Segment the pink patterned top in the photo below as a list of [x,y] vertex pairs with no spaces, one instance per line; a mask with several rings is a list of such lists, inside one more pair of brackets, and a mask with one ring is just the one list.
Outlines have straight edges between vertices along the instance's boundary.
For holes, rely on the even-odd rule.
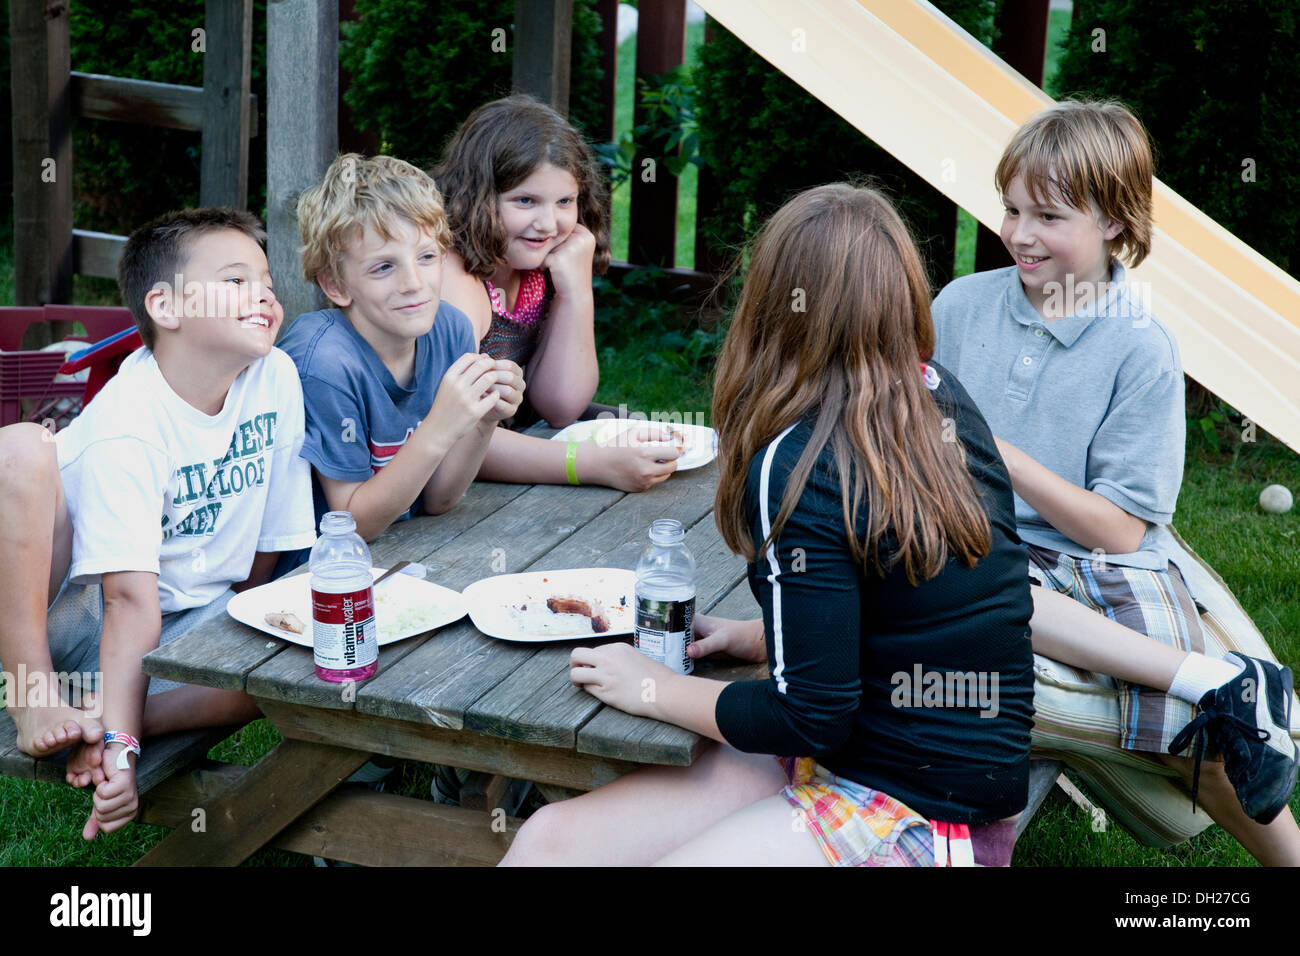
[[510,359],[524,368],[532,357],[548,310],[544,272],[540,269],[523,273],[514,311],[506,311],[504,291],[495,287],[490,280],[484,280],[493,313],[490,327],[480,344],[480,351],[496,359]]

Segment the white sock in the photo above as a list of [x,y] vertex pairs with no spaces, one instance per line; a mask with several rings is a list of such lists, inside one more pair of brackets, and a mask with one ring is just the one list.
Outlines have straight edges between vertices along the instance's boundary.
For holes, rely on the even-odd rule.
[[1201,653],[1190,652],[1173,677],[1168,695],[1197,705],[1207,692],[1218,688],[1241,673],[1241,667],[1225,660],[1215,660]]

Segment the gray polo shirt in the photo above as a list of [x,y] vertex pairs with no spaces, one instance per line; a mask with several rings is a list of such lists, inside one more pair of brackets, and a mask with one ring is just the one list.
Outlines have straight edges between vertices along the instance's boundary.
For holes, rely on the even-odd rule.
[[[1108,563],[1159,570],[1167,568],[1169,534],[1161,527],[1171,522],[1182,477],[1185,439],[1184,379],[1176,340],[1149,312],[1126,282],[1124,266],[1115,261],[1106,294],[1068,316],[1048,323],[1039,316],[1022,289],[1015,266],[959,278],[943,289],[932,305],[937,344],[934,359],[957,375],[984,415],[994,435],[1016,446],[1064,479],[1098,494],[1150,524],[1138,553],[1104,555]],[[1063,535],[1015,495],[1017,530],[1024,541],[1081,558],[1093,553]]]

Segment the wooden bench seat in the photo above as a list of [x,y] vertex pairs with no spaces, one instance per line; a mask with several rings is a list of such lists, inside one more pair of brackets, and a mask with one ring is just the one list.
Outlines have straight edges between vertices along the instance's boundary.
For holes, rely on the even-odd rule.
[[[197,761],[204,759],[211,748],[236,731],[238,727],[231,726],[176,733],[145,741],[136,774],[138,792],[142,795],[173,775],[188,768]],[[33,758],[19,750],[16,739],[16,727],[6,711],[0,710],[0,775],[58,783],[64,783],[67,751],[42,759]]]

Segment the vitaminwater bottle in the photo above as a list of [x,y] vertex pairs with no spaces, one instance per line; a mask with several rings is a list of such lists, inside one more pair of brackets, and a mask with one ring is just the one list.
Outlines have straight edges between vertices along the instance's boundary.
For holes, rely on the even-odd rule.
[[684,543],[685,530],[677,519],[658,519],[653,522],[649,530],[650,543],[641,554],[636,570],[634,644],[641,652],[679,673],[688,674],[693,671],[693,660],[685,650],[693,640],[693,620],[695,600],[695,560]]
[[315,673],[320,679],[333,682],[359,681],[373,676],[377,669],[377,632],[374,615],[373,577],[371,571],[371,558],[367,545],[356,532],[356,524],[350,512],[340,511],[326,513],[321,520],[320,535],[312,550],[310,560]]

